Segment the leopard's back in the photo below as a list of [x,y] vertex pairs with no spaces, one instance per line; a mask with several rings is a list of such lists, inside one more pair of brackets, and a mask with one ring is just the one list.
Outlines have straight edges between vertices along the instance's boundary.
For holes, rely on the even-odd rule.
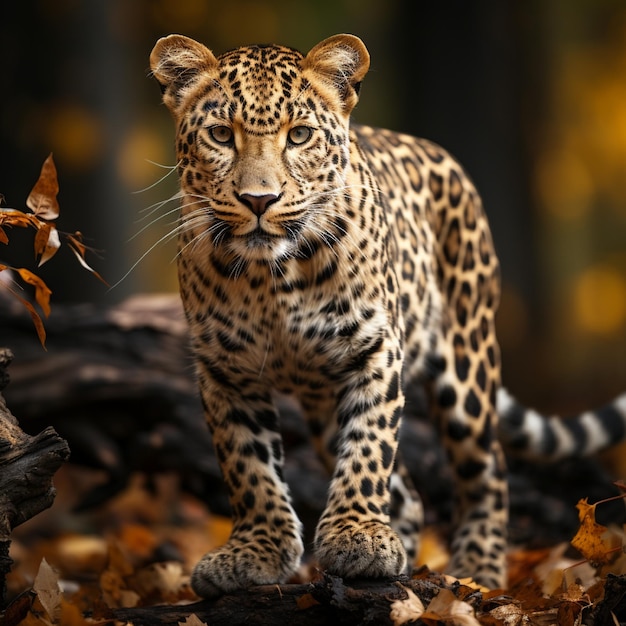
[[[446,150],[429,140],[387,130],[354,125],[355,139],[374,174],[377,183],[386,199],[386,207],[391,230],[396,246],[396,273],[398,277],[410,366],[416,373],[429,367],[428,352],[421,349],[435,341],[425,333],[447,333],[451,315],[464,327],[471,326],[471,345],[465,345],[460,335],[450,337],[458,348],[463,347],[463,360],[471,359],[472,346],[477,346],[476,333],[487,333],[483,327],[488,323],[494,340],[483,346],[491,362],[498,363],[499,354],[492,322],[482,316],[482,309],[490,312],[489,317],[497,311],[500,294],[500,273],[487,218],[478,192],[462,166]],[[467,362],[463,367],[473,369]]]

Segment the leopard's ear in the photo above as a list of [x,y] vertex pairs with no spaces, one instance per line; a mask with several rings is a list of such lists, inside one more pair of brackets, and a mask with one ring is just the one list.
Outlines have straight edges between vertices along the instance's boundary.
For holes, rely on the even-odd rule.
[[212,52],[203,45],[190,38],[179,35],[169,35],[158,40],[153,49],[150,56],[150,64],[153,75],[161,87],[164,102],[174,113],[185,96],[193,86],[201,74],[217,67],[218,63]]
[[357,103],[360,84],[369,69],[370,56],[363,42],[356,36],[345,34],[341,34],[330,37],[318,44],[307,54],[302,63],[303,69],[312,71],[321,78],[326,85],[336,90],[342,100],[345,112],[349,113]]

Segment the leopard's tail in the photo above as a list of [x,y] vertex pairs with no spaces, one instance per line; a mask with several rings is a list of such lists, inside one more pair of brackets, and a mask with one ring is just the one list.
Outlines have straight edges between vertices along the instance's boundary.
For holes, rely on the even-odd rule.
[[626,394],[621,395],[605,406],[567,418],[556,416],[545,416],[532,409],[528,409],[517,402],[503,387],[497,394],[497,410],[499,414],[499,438],[507,454],[518,457],[549,462],[570,458],[590,456],[626,439]]

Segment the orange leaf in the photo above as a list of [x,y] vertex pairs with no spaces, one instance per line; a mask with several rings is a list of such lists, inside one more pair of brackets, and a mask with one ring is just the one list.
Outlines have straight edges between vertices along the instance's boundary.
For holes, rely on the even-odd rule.
[[59,191],[56,167],[51,153],[45,160],[41,170],[40,177],[27,198],[26,203],[36,216],[45,220],[53,220],[57,218],[59,214],[59,206],[56,197]]
[[83,234],[79,231],[77,231],[72,234],[67,234],[67,238],[70,244],[74,246],[79,254],[84,258],[85,253],[88,248],[83,244],[82,240]]
[[7,244],[8,244],[9,241],[8,236],[7,236],[5,231],[0,227],[0,243]]
[[158,540],[153,531],[143,525],[127,523],[122,526],[119,533],[119,539],[126,550],[130,553],[144,558],[148,558],[152,554],[158,543]]
[[17,297],[21,300],[23,305],[26,307],[30,314],[38,336],[40,342],[43,348],[45,349],[46,334],[44,326],[40,316],[38,314],[30,302],[21,298],[18,295]]
[[40,256],[38,266],[41,266],[54,256],[61,245],[60,239],[57,229],[51,224],[42,222],[42,226],[38,231],[35,237],[35,252],[37,256]]
[[296,602],[298,610],[306,610],[321,603],[310,593],[306,593],[299,597],[298,597]]
[[88,265],[84,257],[87,247],[82,242],[82,234],[78,231],[71,235],[69,233],[67,237],[69,247],[75,255],[81,265],[103,283],[108,286],[108,284],[101,275]]
[[25,213],[21,211],[13,209],[0,208],[0,225],[4,225],[22,227],[27,227],[31,226],[37,228],[40,222],[34,215]]
[[50,313],[50,306],[49,302],[51,293],[52,293],[43,280],[25,268],[17,268],[16,270],[24,281],[34,286],[35,288],[35,298],[47,318]]
[[[3,286],[16,298],[20,301],[30,314],[42,347],[45,349],[46,332],[41,318],[31,303],[23,298],[5,283]],[[8,267],[0,264],[0,271],[8,268]]]
[[593,563],[603,563],[607,562],[613,558],[614,546],[608,543],[603,537],[607,531],[607,527],[599,524],[595,521],[595,514],[596,504],[589,505],[586,498],[578,502],[577,507],[579,514],[580,526],[578,531],[571,542],[572,546],[576,548],[585,558]]
[[94,624],[93,619],[85,619],[82,614],[81,609],[76,605],[66,600],[62,596],[61,601],[61,615],[58,623],[64,626],[89,626]]
[[119,545],[113,544],[109,546],[109,562],[107,568],[100,574],[100,586],[105,603],[110,607],[127,607],[136,606],[140,599],[139,595],[133,590],[128,588],[128,583],[127,579],[133,574],[134,570],[133,566],[129,563],[127,557]]

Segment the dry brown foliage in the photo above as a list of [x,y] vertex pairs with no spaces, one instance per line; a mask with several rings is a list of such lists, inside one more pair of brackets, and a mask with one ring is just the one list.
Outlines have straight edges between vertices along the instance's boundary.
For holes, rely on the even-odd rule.
[[[51,259],[60,248],[63,238],[82,266],[106,284],[105,280],[85,261],[85,254],[88,249],[84,244],[81,232],[65,233],[58,230],[56,224],[60,211],[57,197],[59,190],[57,172],[51,153],[44,162],[38,179],[26,200],[26,205],[31,211],[27,212],[11,208],[0,207],[0,243],[9,245],[8,231],[13,227],[35,229],[34,244],[34,255],[40,267]],[[11,270],[24,282],[34,287],[36,303],[45,317],[49,316],[51,291],[43,280],[32,271],[24,267],[16,268],[0,262],[0,272]],[[21,287],[15,280],[0,281],[1,286],[7,290],[22,303],[31,315],[40,342],[44,347],[46,335],[44,325],[39,313],[30,301],[20,295],[16,289]]]

